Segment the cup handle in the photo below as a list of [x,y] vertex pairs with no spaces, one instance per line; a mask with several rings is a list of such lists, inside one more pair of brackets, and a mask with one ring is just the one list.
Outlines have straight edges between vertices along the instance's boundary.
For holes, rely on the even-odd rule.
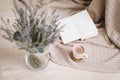
[[85,58],[88,58],[88,55],[87,54],[83,54],[84,59]]

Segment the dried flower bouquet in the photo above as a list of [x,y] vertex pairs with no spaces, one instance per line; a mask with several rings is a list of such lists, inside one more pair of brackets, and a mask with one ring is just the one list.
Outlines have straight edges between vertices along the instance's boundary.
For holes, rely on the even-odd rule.
[[[55,42],[53,41],[59,37],[59,31],[60,31],[62,27],[58,28],[59,23],[57,24],[56,24],[58,16],[54,16],[55,11],[53,12],[53,16],[50,22],[48,24],[48,18],[49,18],[45,12],[42,13],[41,16],[37,16],[37,9],[35,9],[31,8],[30,10],[26,9],[22,9],[22,7],[19,11],[18,9],[18,14],[15,13],[15,12],[14,10],[15,17],[16,18],[14,24],[13,22],[12,26],[15,30],[15,31],[11,29],[5,28],[1,26],[1,30],[5,31],[7,33],[7,37],[6,35],[3,35],[4,38],[12,42],[15,41],[16,43],[20,48],[20,49],[24,49],[30,52],[31,53],[39,52],[43,52],[44,49],[43,48],[53,42]],[[10,23],[9,19],[6,21],[5,22],[3,18],[1,18],[3,22],[7,25],[10,24],[9,21]]]

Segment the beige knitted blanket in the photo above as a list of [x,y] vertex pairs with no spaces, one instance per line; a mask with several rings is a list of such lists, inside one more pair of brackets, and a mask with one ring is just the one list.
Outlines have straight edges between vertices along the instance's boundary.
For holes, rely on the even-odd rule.
[[[58,13],[55,13],[60,15],[60,18],[66,17],[78,12],[84,9],[87,9],[90,15],[96,24],[98,28],[99,32],[99,35],[93,38],[90,38],[83,41],[77,41],[66,44],[65,45],[61,43],[61,40],[56,41],[54,44],[50,45],[51,59],[53,61],[58,64],[71,67],[76,69],[80,69],[93,71],[104,72],[120,72],[120,4],[120,0],[15,0],[15,5],[17,9],[23,7],[27,7],[28,9],[30,5],[31,6],[39,8],[39,12],[38,15],[45,10],[47,11],[50,16],[52,12],[53,11],[56,9],[56,11]],[[70,54],[71,48],[76,44],[80,44],[84,46],[86,54],[87,53],[89,57],[89,58],[80,62],[75,62],[70,58]]]

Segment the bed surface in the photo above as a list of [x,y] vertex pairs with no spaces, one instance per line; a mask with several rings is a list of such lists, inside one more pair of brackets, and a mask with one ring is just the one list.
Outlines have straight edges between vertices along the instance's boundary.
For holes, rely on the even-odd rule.
[[[19,50],[17,49],[15,44],[13,44],[6,40],[1,37],[1,35],[4,33],[0,31],[0,80],[31,80],[120,80],[120,73],[102,73],[87,71],[82,70],[78,70],[62,66],[56,64],[50,61],[48,65],[44,70],[38,71],[32,71],[27,68],[25,64],[24,59],[25,51]],[[1,3],[4,7],[4,10],[1,6],[0,8],[2,8],[0,12],[0,17],[3,16],[6,20],[6,18],[10,18],[12,20],[14,18],[11,10],[6,10],[4,5],[2,4],[2,0],[0,0],[0,5]],[[8,3],[7,1],[9,0],[5,0],[7,3],[6,5],[10,5]],[[0,20],[0,25],[2,24]],[[5,3],[4,1],[3,3]],[[5,10],[7,11],[4,11]]]

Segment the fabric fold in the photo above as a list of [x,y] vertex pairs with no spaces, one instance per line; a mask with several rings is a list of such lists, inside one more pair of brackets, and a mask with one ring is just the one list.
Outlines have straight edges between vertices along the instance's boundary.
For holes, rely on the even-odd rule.
[[108,35],[110,39],[116,46],[120,48],[120,4],[119,6],[120,2],[119,0],[106,0],[106,11],[105,18],[106,30]]

